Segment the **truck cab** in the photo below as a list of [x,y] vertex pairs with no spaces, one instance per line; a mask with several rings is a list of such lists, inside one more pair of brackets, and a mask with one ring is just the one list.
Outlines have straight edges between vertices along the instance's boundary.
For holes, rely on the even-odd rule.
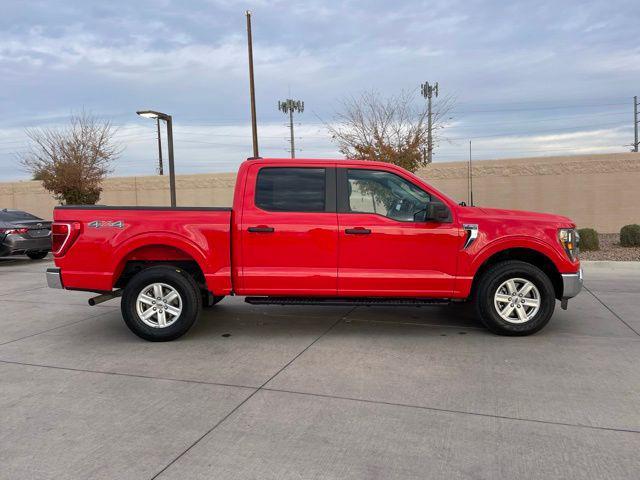
[[431,305],[449,302],[474,301],[479,319],[496,334],[525,335],[540,330],[552,316],[557,299],[566,307],[567,300],[578,293],[583,282],[578,256],[578,238],[574,223],[563,216],[461,205],[410,172],[386,163],[350,160],[249,159],[239,168],[232,209],[201,208],[62,206],[54,211],[53,238],[56,267],[47,273],[51,286],[96,291],[100,300],[122,295],[123,315],[128,326],[139,336],[152,340],[171,340],[185,333],[197,317],[201,307],[211,305],[227,295],[240,295],[253,304],[355,304]]

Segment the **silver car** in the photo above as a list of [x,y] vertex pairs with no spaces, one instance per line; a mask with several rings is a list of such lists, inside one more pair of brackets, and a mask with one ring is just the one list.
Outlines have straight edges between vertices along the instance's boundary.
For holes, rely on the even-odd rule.
[[44,258],[51,249],[51,222],[45,221],[35,216],[23,211],[6,209],[0,210],[0,257],[10,255],[25,254],[30,258],[35,260]]

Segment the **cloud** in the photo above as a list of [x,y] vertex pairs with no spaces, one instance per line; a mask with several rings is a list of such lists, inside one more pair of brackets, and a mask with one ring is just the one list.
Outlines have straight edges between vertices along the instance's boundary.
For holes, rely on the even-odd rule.
[[[12,38],[0,40],[0,62],[17,64],[26,63],[30,66],[70,72],[75,69],[86,69],[101,75],[131,78],[147,77],[157,75],[181,75],[210,71],[221,71],[230,72],[238,69],[239,65],[238,59],[246,57],[246,42],[238,36],[226,37],[216,44],[190,43],[188,35],[180,34],[174,35],[170,44],[162,46],[156,45],[152,36],[138,35],[132,42],[124,44],[109,44],[96,34],[71,30],[58,37],[49,37],[44,35],[41,29],[35,27],[23,38]],[[283,47],[268,48],[256,47],[260,62],[271,66],[283,58],[291,58],[292,54]]]
[[[458,103],[448,137],[472,138],[480,157],[518,155],[518,150],[566,149],[567,153],[589,149],[624,148],[630,141],[630,126],[616,127],[629,119],[630,99],[636,92],[640,55],[635,37],[627,32],[629,19],[640,17],[640,4],[626,0],[558,1],[545,0],[465,2],[459,0],[407,1],[365,0],[247,1],[219,0],[78,2],[71,0],[53,2],[5,0],[0,18],[0,74],[4,83],[0,96],[0,178],[15,177],[12,154],[25,126],[62,123],[71,112],[85,109],[115,121],[133,135],[122,139],[129,145],[118,169],[121,174],[152,172],[154,153],[152,125],[147,125],[145,137],[135,129],[135,111],[144,107],[166,111],[174,115],[183,165],[198,171],[207,167],[232,169],[248,152],[248,109],[247,63],[244,10],[253,10],[258,113],[265,152],[287,155],[286,129],[276,101],[290,96],[305,100],[307,111],[301,116],[300,147],[311,155],[335,155],[334,146],[317,131],[317,117],[330,119],[344,97],[374,89],[386,95],[417,88],[422,81],[439,82],[442,94],[457,96]],[[466,159],[467,140],[441,142],[435,159]],[[535,110],[559,105],[573,107],[555,111]],[[555,132],[560,139],[541,138],[548,132]],[[586,138],[571,137],[572,132],[585,132]],[[591,104],[603,106],[592,109],[583,108]]]
[[601,52],[584,62],[582,66],[586,73],[592,74],[595,73],[607,73],[636,74],[640,72],[640,47],[634,49],[630,49],[614,51]]

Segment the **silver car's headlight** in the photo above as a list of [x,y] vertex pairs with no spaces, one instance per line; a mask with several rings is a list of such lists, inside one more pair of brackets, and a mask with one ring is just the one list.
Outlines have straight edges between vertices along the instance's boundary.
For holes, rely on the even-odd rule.
[[570,228],[564,228],[558,230],[558,238],[560,243],[571,260],[575,260],[579,253],[579,235],[576,229]]

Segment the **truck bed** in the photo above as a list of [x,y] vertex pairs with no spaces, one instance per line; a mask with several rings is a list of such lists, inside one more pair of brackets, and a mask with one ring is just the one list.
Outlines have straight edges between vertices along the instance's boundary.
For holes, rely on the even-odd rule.
[[54,209],[54,221],[77,225],[80,233],[63,255],[56,258],[56,264],[62,270],[62,283],[66,288],[110,292],[128,263],[158,261],[195,262],[202,273],[209,290],[223,294],[231,292],[231,276],[230,245],[232,209],[223,207],[170,207],[138,206],[59,206]]

